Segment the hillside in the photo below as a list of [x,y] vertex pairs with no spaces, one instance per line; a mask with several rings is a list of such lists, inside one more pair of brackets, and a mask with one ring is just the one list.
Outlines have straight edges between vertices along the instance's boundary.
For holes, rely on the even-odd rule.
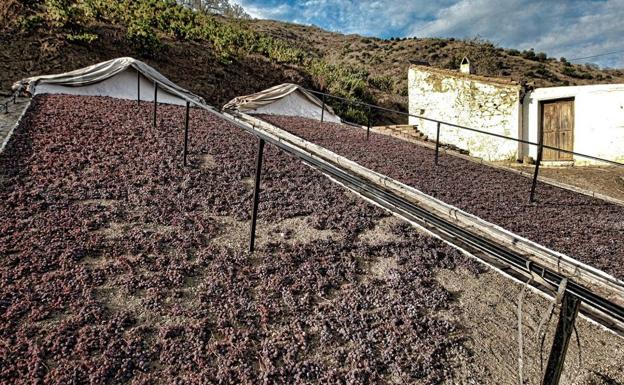
[[[486,41],[425,38],[387,40],[328,32],[319,28],[274,21],[254,20],[235,20],[191,11],[170,1],[144,0],[126,0],[115,3],[75,0],[7,0],[0,8],[0,72],[0,92],[7,92],[14,81],[30,75],[65,71],[119,56],[134,56],[148,62],[176,82],[203,96],[212,104],[220,106],[233,97],[253,92],[283,82],[293,82],[353,99],[362,100],[404,110],[407,104],[407,69],[410,61],[425,62],[437,67],[456,69],[463,55],[469,57],[480,75],[506,77],[528,85],[545,86],[624,82],[624,70],[601,70],[594,66],[570,64],[564,59],[547,58],[546,54],[499,48]],[[364,121],[364,111],[335,105],[340,113],[355,121]],[[376,115],[375,122],[397,121],[401,118]]]
[[541,87],[621,82],[624,81],[624,71],[615,69],[600,69],[593,65],[571,64],[564,58],[552,58],[543,53],[532,51],[522,51],[497,47],[488,41],[476,39],[466,40],[427,38],[383,39],[362,37],[358,35],[346,35],[325,31],[320,28],[273,21],[255,20],[247,22],[250,27],[275,37],[295,42],[301,47],[306,47],[329,62],[366,68],[373,78],[391,77],[395,94],[405,93],[407,69],[410,61],[426,63],[435,67],[457,70],[462,58],[467,55],[475,66],[477,75],[503,77],[519,82]]

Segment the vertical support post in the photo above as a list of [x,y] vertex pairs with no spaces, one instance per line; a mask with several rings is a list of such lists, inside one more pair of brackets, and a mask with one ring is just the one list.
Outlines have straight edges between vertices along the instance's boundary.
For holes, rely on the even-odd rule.
[[367,134],[366,138],[367,142],[369,140],[371,125],[371,109],[369,106],[368,110],[367,123]]
[[4,114],[8,114],[9,111],[8,106],[8,102],[6,102],[3,104],[4,108]]
[[153,119],[153,127],[156,127],[157,123],[156,124],[157,112],[157,101],[158,87],[158,83],[154,82],[154,100]]
[[539,170],[540,165],[542,160],[543,152],[543,130],[540,130],[540,138],[538,144],[538,152],[535,167],[530,196],[529,202],[532,203],[535,201],[534,197],[536,188]]
[[140,92],[140,88],[141,74],[138,70],[137,73],[137,106],[140,106],[140,99],[141,101]]
[[188,141],[189,121],[190,103],[188,100],[186,103],[185,120],[184,139],[183,160],[183,165],[187,167],[187,157]]
[[325,103],[325,94],[323,94],[322,97],[322,107],[321,118],[320,122],[323,123],[324,121]]
[[257,216],[259,201],[260,186],[261,174],[262,163],[263,157],[263,151],[265,143],[264,139],[259,138],[259,143],[256,162],[254,193],[253,199],[252,218],[250,234],[249,252],[253,253],[255,248],[255,239]]
[[559,318],[547,366],[542,383],[542,385],[558,385],[563,367],[570,339],[574,328],[574,324],[582,301],[573,295],[567,292],[563,295]]
[[440,134],[441,124],[439,121],[437,124],[436,136],[435,155],[435,165],[438,165],[439,151],[439,140]]

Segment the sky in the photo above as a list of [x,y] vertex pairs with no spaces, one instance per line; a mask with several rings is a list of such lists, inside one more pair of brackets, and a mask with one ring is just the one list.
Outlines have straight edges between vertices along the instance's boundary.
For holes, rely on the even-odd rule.
[[483,38],[505,48],[527,49],[533,48],[538,52],[545,52],[551,57],[573,59],[619,51],[615,54],[579,60],[575,63],[594,63],[604,67],[624,67],[624,0],[441,0],[437,1],[419,0],[283,0],[236,0],[253,18],[279,20],[309,25],[315,25],[328,30],[348,34],[352,33],[383,38],[398,37],[426,37]]

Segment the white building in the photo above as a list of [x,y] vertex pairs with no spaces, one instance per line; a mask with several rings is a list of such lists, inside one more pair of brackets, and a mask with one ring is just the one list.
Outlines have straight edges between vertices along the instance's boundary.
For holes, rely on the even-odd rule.
[[161,103],[183,105],[188,101],[205,104],[204,99],[179,86],[172,82],[152,67],[141,61],[128,57],[122,57],[61,74],[35,76],[18,81],[13,85],[13,89],[27,92],[31,95],[46,94],[61,94],[91,96],[104,96],[129,100],[154,101],[155,85],[158,84],[157,101]]
[[341,123],[340,117],[336,115],[332,108],[324,103],[314,95],[302,87],[295,84],[286,83],[278,85],[254,94],[237,97],[226,104],[223,108],[225,110],[234,110],[249,114],[259,114],[301,117],[318,120],[323,116],[323,121],[334,123]]
[[[452,71],[414,65],[409,68],[408,78],[410,114],[468,127],[512,138],[521,139],[537,143],[543,130],[545,145],[620,162],[624,162],[624,84],[539,88],[529,91],[515,83],[504,79],[490,78]],[[536,158],[538,147],[441,124],[440,142],[452,144],[469,151],[473,155],[489,160],[521,160],[526,155]],[[592,164],[597,162],[557,151],[544,150],[543,161],[585,164]],[[409,123],[416,126],[431,138],[435,138],[437,123],[411,116]]]

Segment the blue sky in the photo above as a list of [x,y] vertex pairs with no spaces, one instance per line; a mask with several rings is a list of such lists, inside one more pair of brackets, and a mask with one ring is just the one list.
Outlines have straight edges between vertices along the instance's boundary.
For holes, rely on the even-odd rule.
[[[506,48],[528,49],[533,48],[537,51],[543,51],[554,57],[564,56],[571,59],[624,50],[624,0],[442,0],[438,1],[416,0],[305,0],[301,1],[287,0],[235,0],[254,18],[282,20],[303,24],[314,24],[327,30],[381,37],[399,36],[472,38],[478,36]],[[624,51],[616,54],[583,60],[578,62],[591,62],[603,66],[624,67]]]

